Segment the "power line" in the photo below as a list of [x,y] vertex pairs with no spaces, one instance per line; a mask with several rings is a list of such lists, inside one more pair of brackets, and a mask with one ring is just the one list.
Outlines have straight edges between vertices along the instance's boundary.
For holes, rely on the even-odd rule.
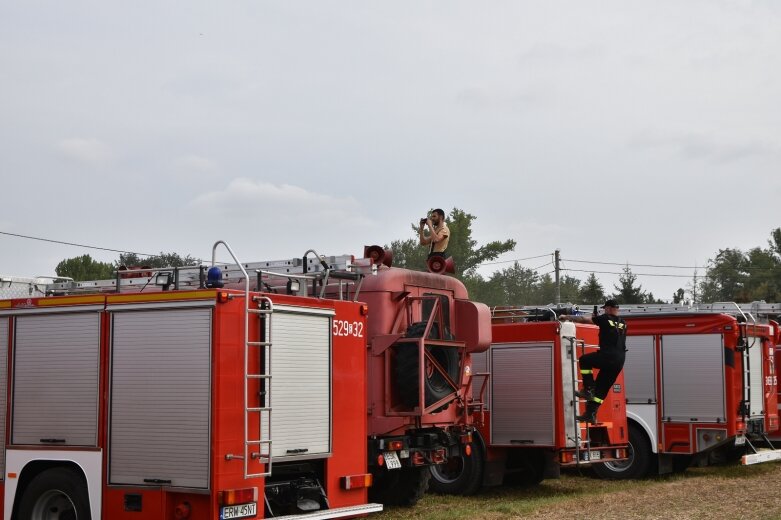
[[160,256],[157,254],[151,254],[134,252],[130,251],[107,248],[63,241],[38,237],[36,237],[18,234],[0,231],[0,234],[10,236],[45,242],[67,245],[86,248],[106,251],[119,253],[134,254],[140,256],[146,256],[153,257]]
[[523,258],[491,262],[485,262],[478,265],[491,265],[507,263],[514,262],[518,262],[551,256],[553,253],[547,253],[545,254]]
[[567,259],[568,261],[576,263],[582,263],[604,265],[628,266],[637,267],[671,268],[688,269],[698,269],[704,266],[687,266],[665,265],[640,264],[609,262],[595,261],[579,260]]
[[[692,278],[692,275],[665,274],[646,273],[632,273],[633,275],[638,276],[664,277],[687,278]],[[566,268],[568,269],[562,269],[562,271],[570,271],[592,273],[621,275],[625,273],[621,272],[601,271],[584,270],[578,269]],[[698,275],[698,277],[705,278],[712,278],[707,275]]]
[[535,271],[542,268],[553,264],[553,262],[549,262],[547,263],[537,267],[533,268],[532,271]]
[[[689,266],[667,265],[644,264],[622,263],[613,262],[595,261],[580,260],[566,259],[569,261],[575,263],[581,263],[603,265],[628,266],[635,267],[667,268],[680,269],[707,269],[707,266]],[[735,270],[772,270],[775,268],[757,267],[743,267]]]

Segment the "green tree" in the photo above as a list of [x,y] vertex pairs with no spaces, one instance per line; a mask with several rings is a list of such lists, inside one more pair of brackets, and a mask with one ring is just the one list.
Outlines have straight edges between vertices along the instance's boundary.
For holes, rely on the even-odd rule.
[[673,303],[675,304],[679,304],[684,302],[685,296],[685,292],[683,288],[679,288],[673,295]]
[[641,285],[635,285],[637,278],[632,272],[627,264],[619,278],[619,285],[614,285],[614,288],[617,292],[612,295],[620,304],[641,304],[647,302],[648,296],[642,289]]
[[196,265],[201,261],[189,255],[182,256],[174,252],[168,253],[162,252],[158,255],[146,257],[142,257],[134,253],[122,253],[116,263],[117,267],[123,265],[128,267],[133,266],[147,266],[153,268],[178,267]]
[[607,299],[603,287],[593,272],[592,272],[587,278],[580,290],[580,293],[577,301],[583,304],[591,305],[603,303]]
[[[478,289],[475,294],[486,298],[479,300],[489,305],[500,305],[517,306],[534,303],[538,291],[539,275],[531,269],[526,268],[515,262],[512,266],[495,272],[491,276],[483,285],[482,291]],[[470,291],[470,297],[474,294]]]
[[93,280],[108,279],[113,277],[114,268],[112,264],[98,261],[93,259],[90,255],[85,254],[81,256],[65,259],[58,263],[55,269],[56,275],[71,278],[76,281]]
[[714,259],[708,261],[706,269],[706,277],[700,286],[702,302],[728,301],[745,302],[747,299],[746,286],[749,275],[746,269],[748,262],[746,256],[741,250],[728,248],[720,250]]

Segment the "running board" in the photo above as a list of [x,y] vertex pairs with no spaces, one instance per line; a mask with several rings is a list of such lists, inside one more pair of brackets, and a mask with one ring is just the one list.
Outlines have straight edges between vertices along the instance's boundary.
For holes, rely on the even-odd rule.
[[290,515],[278,517],[272,517],[276,520],[302,520],[306,519],[315,520],[323,520],[337,518],[341,518],[360,515],[383,511],[383,504],[370,503],[368,504],[331,509],[297,515]]
[[781,450],[771,450],[759,450],[757,453],[745,455],[742,457],[741,462],[744,465],[749,465],[773,461],[781,460]]

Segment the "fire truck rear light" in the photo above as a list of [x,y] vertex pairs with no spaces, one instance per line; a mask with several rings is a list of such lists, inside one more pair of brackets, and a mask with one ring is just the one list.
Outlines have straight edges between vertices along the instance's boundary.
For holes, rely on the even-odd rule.
[[745,423],[742,421],[738,421],[736,425],[736,428],[739,430],[745,430]]
[[413,465],[423,465],[425,462],[425,458],[421,452],[417,451],[411,454],[411,461]]
[[367,304],[362,304],[360,307],[360,315],[364,316],[368,315],[368,311],[369,309]]
[[384,456],[381,454],[380,453],[377,457],[377,462],[378,466],[384,466]]
[[403,441],[397,440],[395,441],[390,441],[387,445],[387,449],[390,450],[394,451],[398,451],[403,449]]
[[371,474],[363,474],[359,475],[354,475],[342,477],[342,484],[343,488],[347,490],[371,487],[373,482],[373,478]]
[[248,488],[232,490],[227,490],[219,492],[218,500],[221,506],[225,506],[243,504],[253,502],[257,502],[258,498],[258,490],[257,486],[252,488]]
[[218,302],[220,303],[224,303],[228,301],[229,300],[229,296],[227,292],[221,292],[219,293],[218,294]]
[[465,447],[465,452],[466,456],[471,456],[472,452],[472,449],[471,444],[467,444]]

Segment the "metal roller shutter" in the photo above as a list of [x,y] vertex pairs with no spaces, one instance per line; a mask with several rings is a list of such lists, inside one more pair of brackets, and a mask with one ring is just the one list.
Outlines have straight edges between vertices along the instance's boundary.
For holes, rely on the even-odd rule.
[[717,334],[694,334],[690,335],[662,335],[662,353],[663,419],[690,422],[713,422],[725,420],[725,405],[723,345],[722,336]]
[[655,384],[656,380],[655,345],[655,336],[628,336],[627,341],[627,350],[624,368],[624,380],[627,403],[656,403],[656,391]]
[[328,455],[331,449],[331,317],[327,315],[292,312],[279,312],[275,311],[272,316],[271,360],[272,454],[274,458],[299,456],[306,457]]
[[66,446],[95,446],[97,442],[97,429],[99,378],[100,314],[96,312],[85,313],[18,316],[15,321],[14,362],[12,444],[35,444],[56,442]]
[[503,445],[553,445],[554,429],[553,404],[553,367],[552,344],[547,345],[495,346],[491,349],[491,379],[492,395],[491,426],[492,444]]
[[115,312],[112,317],[109,471],[109,483],[114,484],[163,484],[175,487],[209,488],[209,453],[211,326],[211,308]]
[[[4,316],[0,318],[0,438],[5,443],[6,433],[7,393],[5,390],[7,387],[7,370],[8,348],[8,334],[9,330],[8,323],[8,318]],[[5,449],[0,449],[0,481],[4,480],[5,474]]]
[[749,414],[752,417],[759,417],[763,416],[764,408],[764,383],[762,357],[762,349],[765,348],[762,338],[756,337],[751,337],[747,338],[749,348],[748,350],[749,364],[750,399]]

